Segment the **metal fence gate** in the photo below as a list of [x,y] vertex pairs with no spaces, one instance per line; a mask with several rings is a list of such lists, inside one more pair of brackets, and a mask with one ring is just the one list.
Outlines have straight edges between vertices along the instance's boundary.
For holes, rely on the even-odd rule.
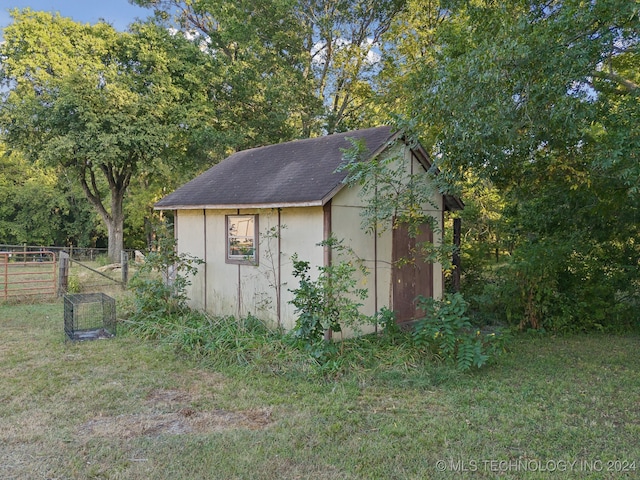
[[56,272],[56,253],[46,250],[35,252],[0,252],[0,299],[5,300],[33,295],[57,295]]

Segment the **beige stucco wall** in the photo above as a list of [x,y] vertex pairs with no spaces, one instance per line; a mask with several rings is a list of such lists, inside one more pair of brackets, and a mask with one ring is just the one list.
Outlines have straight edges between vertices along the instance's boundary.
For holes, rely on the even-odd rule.
[[[381,227],[376,240],[374,233],[367,233],[362,227],[362,209],[368,199],[361,197],[359,188],[344,188],[332,199],[332,229],[337,239],[343,239],[350,245],[369,271],[368,275],[359,279],[359,287],[366,286],[369,290],[369,296],[364,302],[362,310],[366,315],[372,315],[382,307],[390,307],[392,303],[392,232],[387,225]],[[423,209],[435,219],[437,225],[434,234],[434,243],[439,246],[442,242],[443,218],[442,214],[444,206],[442,194],[434,192],[430,203],[423,205]],[[412,156],[409,148],[399,145],[387,154],[397,156],[404,164],[407,174],[423,172],[425,168]],[[442,264],[436,263],[434,267],[433,289],[434,297],[439,298],[443,293]],[[377,271],[373,268],[377,263]],[[364,331],[372,331],[371,327]]]
[[[177,242],[178,253],[186,253],[203,260],[205,259],[204,240],[204,224],[202,210],[187,210],[180,211],[175,222],[175,230],[174,234]],[[199,265],[197,274],[190,278],[191,284],[187,291],[190,301],[190,305],[194,308],[204,310],[205,274],[205,265]]]

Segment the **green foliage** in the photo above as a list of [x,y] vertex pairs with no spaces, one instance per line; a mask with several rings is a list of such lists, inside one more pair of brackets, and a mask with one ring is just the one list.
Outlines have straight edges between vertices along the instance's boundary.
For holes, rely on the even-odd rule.
[[[294,269],[293,274],[298,280],[299,284],[298,288],[290,290],[295,297],[290,301],[299,315],[291,335],[292,338],[322,364],[329,360],[336,352],[336,344],[324,340],[325,332],[340,332],[344,326],[358,331],[362,324],[369,321],[358,309],[363,305],[359,301],[366,299],[368,292],[366,288],[357,288],[356,271],[366,275],[366,271],[354,258],[344,259],[327,266],[318,267],[318,276],[314,280],[310,274],[310,263],[299,259],[295,253],[292,257]],[[325,245],[339,253],[352,253],[333,237],[318,245]]]
[[257,142],[262,132],[273,134],[286,127],[289,135],[299,132],[306,137],[328,132],[333,133],[376,123],[377,109],[375,102],[374,79],[380,68],[377,51],[383,43],[383,36],[406,2],[402,0],[331,0],[320,2],[305,0],[276,0],[265,2],[241,0],[231,3],[206,0],[134,0],[139,5],[161,10],[173,25],[188,31],[196,31],[206,37],[226,75],[225,87],[216,91],[216,100],[233,104],[234,110],[241,110],[240,104],[250,105],[235,119],[227,117],[224,106],[222,121],[237,125],[239,121],[253,125],[252,134]]
[[385,306],[375,313],[373,320],[375,324],[380,326],[382,330],[383,335],[391,339],[392,339],[400,335],[401,331],[400,327],[396,321],[396,316],[394,311]]
[[0,49],[3,61],[0,71],[0,79],[6,87],[0,115],[0,121],[7,144],[30,159],[64,169],[82,190],[84,196],[101,218],[108,233],[110,259],[117,261],[123,245],[124,199],[131,183],[158,177],[173,167],[207,156],[207,122],[199,122],[203,114],[203,102],[207,100],[206,89],[200,81],[204,81],[208,69],[202,67],[204,54],[192,41],[152,24],[134,25],[129,32],[119,33],[102,21],[95,25],[79,24],[57,15],[25,9],[12,11],[13,23],[3,30],[4,41]]
[[173,316],[182,314],[187,311],[187,301],[186,288],[191,284],[189,277],[197,273],[198,267],[203,261],[187,254],[177,254],[175,246],[175,239],[165,234],[161,234],[155,244],[155,248],[146,255],[145,261],[136,272],[130,282],[130,288],[135,295],[134,308],[130,318],[134,322],[142,322],[146,324],[160,322],[151,328],[160,328],[160,324],[172,320]]
[[413,335],[413,341],[418,348],[428,351],[445,361],[454,364],[459,371],[467,371],[473,367],[480,368],[497,355],[501,347],[502,339],[494,333],[486,334],[474,329],[466,315],[467,304],[461,294],[448,294],[441,300],[436,300],[432,298],[419,297],[417,301],[419,308],[425,312],[425,317],[417,322]]
[[[357,185],[361,187],[359,194],[366,201],[361,214],[363,229],[371,234],[375,231],[379,234],[402,225],[408,225],[411,232],[417,235],[417,228],[427,223],[433,230],[436,224],[434,219],[426,213],[426,207],[433,207],[433,199],[436,192],[434,184],[434,176],[423,171],[413,174],[403,150],[395,154],[381,156],[368,160],[369,151],[363,141],[351,138],[352,147],[343,151],[343,163],[339,171],[345,170],[347,174],[344,183],[351,186]],[[393,145],[389,147],[393,152]]]
[[[393,154],[381,156],[371,159],[366,158],[369,154],[364,142],[351,138],[352,147],[343,151],[343,163],[338,170],[348,172],[343,182],[350,186],[356,185],[360,187],[359,193],[364,205],[361,210],[361,224],[364,231],[371,234],[382,235],[385,231],[401,228],[406,228],[410,237],[414,239],[429,230],[434,233],[441,233],[438,220],[429,214],[428,210],[438,210],[433,200],[439,192],[438,187],[446,188],[437,179],[433,172],[426,172],[421,169],[416,173],[412,173],[412,166],[407,162],[412,162],[413,158],[408,160],[403,148]],[[399,259],[399,263],[410,263],[418,259],[430,262],[440,262],[446,269],[450,264],[451,246],[425,241],[416,243],[412,247],[408,258]],[[390,151],[394,152],[392,144]]]
[[617,331],[637,328],[639,324],[637,309],[637,293],[625,296],[621,293],[627,286],[616,286],[612,277],[617,274],[613,268],[601,270],[598,258],[580,257],[567,245],[541,241],[521,246],[511,259],[481,277],[481,287],[469,296],[475,315],[492,319],[493,323],[505,323],[526,330],[531,328],[557,332],[594,331]]
[[252,316],[241,319],[230,317],[213,317],[205,313],[186,309],[182,309],[176,313],[159,317],[147,317],[136,320],[131,319],[126,322],[129,332],[142,338],[157,340],[163,344],[171,346],[175,351],[192,359],[203,360],[219,366],[259,364],[261,355],[267,355],[270,350],[278,352],[279,336],[269,330],[262,321]]
[[31,162],[18,152],[8,152],[0,145],[0,243],[9,244],[50,245],[62,246],[70,243],[81,246],[95,246],[95,242],[99,235],[95,216],[86,205],[79,205],[75,200],[74,193],[68,187],[64,173],[55,168],[44,165],[40,162]]
[[[402,75],[390,81],[389,105],[403,108],[394,112],[419,124],[441,170],[450,173],[461,183],[481,186],[469,191],[469,198],[480,192],[470,203],[468,246],[463,245],[463,268],[472,267],[463,284],[476,308],[495,302],[491,312],[511,315],[510,321],[525,328],[590,330],[617,326],[622,316],[638,317],[632,312],[639,291],[637,282],[640,197],[638,193],[640,137],[639,123],[631,119],[639,117],[638,3],[621,0],[587,3],[577,0],[558,2],[447,2],[447,9],[434,9],[433,3],[419,0],[411,4],[424,7],[424,14],[407,12],[410,24],[396,26],[405,34],[394,51],[403,55],[387,61]],[[498,255],[505,268],[496,268],[487,245]],[[415,28],[419,19],[432,28]],[[408,95],[396,102],[398,90]],[[491,198],[495,188],[500,198]]]
[[69,275],[68,280],[67,289],[67,293],[73,294],[74,293],[80,293],[81,289],[81,283],[79,277],[76,275]]

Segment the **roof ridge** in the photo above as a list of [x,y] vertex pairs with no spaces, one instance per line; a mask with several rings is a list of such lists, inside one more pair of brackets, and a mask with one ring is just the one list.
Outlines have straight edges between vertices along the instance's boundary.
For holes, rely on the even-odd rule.
[[324,139],[328,139],[343,136],[345,137],[349,134],[356,134],[378,129],[387,128],[391,129],[392,125],[381,125],[374,127],[370,127],[363,129],[356,129],[345,132],[337,132],[330,134],[322,135],[315,137],[300,138],[277,143],[252,147],[236,151],[229,156],[235,155],[237,153],[253,151],[261,149],[300,143],[303,142],[310,142]]

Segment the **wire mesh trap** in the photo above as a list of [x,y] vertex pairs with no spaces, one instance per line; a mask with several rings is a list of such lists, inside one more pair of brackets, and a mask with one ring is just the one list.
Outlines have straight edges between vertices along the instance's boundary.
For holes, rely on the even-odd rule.
[[111,338],[116,335],[116,317],[115,300],[103,293],[89,293],[87,294],[68,294],[64,296],[64,327],[66,336],[69,340],[74,341],[93,340]]

